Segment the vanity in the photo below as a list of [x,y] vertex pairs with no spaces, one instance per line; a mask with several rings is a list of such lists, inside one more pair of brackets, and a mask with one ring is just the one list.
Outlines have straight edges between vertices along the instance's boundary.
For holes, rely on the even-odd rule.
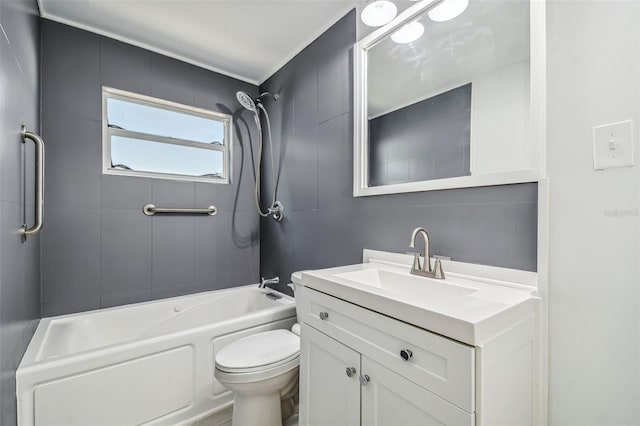
[[302,322],[300,374],[300,425],[533,425],[535,344],[535,273],[448,261],[441,261],[447,278],[438,280],[410,274],[413,256],[364,249],[363,263],[295,274],[297,309]]

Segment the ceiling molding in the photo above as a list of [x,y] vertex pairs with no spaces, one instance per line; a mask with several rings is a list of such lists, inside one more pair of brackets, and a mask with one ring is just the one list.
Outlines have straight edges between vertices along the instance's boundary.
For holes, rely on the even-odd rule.
[[[237,69],[234,72],[221,68],[219,63],[224,61],[225,56],[223,51],[218,57],[218,63],[214,65],[203,61],[203,57],[196,59],[188,54],[195,49],[195,45],[189,49],[189,43],[183,43],[184,49],[179,46],[175,49],[164,47],[159,47],[150,39],[143,41],[133,38],[136,35],[123,35],[116,28],[106,29],[96,22],[83,22],[82,17],[70,16],[57,8],[53,13],[47,7],[47,0],[37,0],[41,17],[50,20],[113,39],[168,57],[223,75],[257,86],[263,83],[352,10],[356,7],[357,0],[336,0],[335,13],[329,13],[328,19],[322,19],[320,27],[316,21],[311,29],[311,34],[302,34],[299,28],[295,37],[301,41],[292,48],[287,49],[285,44],[278,55],[272,55],[269,62],[257,69],[258,73],[246,71],[249,74],[238,73],[238,66],[230,66]],[[255,75],[268,68],[258,79]],[[214,49],[211,58],[216,58]],[[236,59],[235,65],[243,62]],[[171,37],[169,32],[166,37]],[[198,57],[197,52],[193,56]],[[286,50],[285,55],[281,53]]]

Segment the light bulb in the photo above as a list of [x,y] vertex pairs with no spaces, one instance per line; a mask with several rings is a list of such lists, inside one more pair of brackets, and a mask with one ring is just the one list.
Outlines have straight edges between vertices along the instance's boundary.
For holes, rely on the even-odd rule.
[[397,13],[397,7],[391,1],[383,0],[378,0],[366,6],[362,12],[361,17],[362,20],[365,25],[373,27],[377,27],[385,25],[394,19]]
[[415,21],[405,25],[391,35],[391,38],[394,42],[402,44],[412,42],[418,39],[423,35],[424,31],[424,26],[420,23]]
[[445,0],[434,8],[428,11],[428,15],[431,20],[438,22],[442,22],[453,19],[461,14],[468,6],[470,0]]

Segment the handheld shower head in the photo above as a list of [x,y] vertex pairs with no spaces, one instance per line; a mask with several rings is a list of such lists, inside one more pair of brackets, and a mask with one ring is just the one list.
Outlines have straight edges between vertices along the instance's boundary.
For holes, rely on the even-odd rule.
[[238,91],[236,94],[237,99],[242,106],[246,109],[257,114],[257,111],[255,103],[253,99],[243,91]]

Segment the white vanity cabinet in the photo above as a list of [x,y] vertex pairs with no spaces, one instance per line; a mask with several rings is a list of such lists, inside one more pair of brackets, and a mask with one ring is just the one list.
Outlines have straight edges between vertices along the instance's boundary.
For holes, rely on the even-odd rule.
[[300,426],[318,426],[355,425],[371,426],[456,425],[531,425],[532,388],[531,373],[532,336],[531,321],[519,324],[486,346],[479,347],[465,344],[301,285],[296,292],[297,307],[302,318],[300,380]]

